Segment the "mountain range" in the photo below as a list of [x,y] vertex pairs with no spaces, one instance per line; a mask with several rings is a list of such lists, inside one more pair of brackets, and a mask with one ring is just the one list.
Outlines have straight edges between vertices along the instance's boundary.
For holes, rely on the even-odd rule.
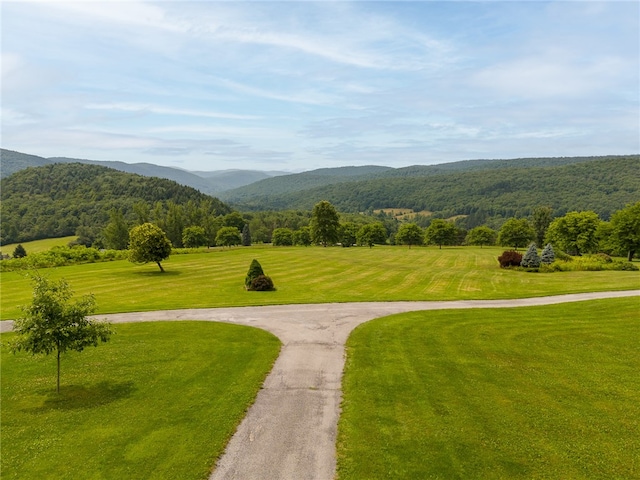
[[101,161],[61,157],[41,157],[0,148],[0,179],[26,168],[47,165],[58,163],[78,163],[98,165],[129,173],[133,173],[149,177],[157,177],[172,180],[183,185],[189,186],[209,195],[213,195],[226,190],[233,189],[275,176],[287,174],[289,172],[244,170],[192,171],[146,163],[136,163],[130,164],[118,161]]

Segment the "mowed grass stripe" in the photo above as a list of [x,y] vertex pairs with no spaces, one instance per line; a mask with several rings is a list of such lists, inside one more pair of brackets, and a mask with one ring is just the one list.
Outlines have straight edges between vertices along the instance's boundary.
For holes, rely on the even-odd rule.
[[[167,273],[161,273],[155,264],[134,265],[126,261],[118,261],[44,269],[39,272],[54,278],[65,277],[77,294],[95,293],[100,313],[188,308],[275,304],[368,301],[486,299],[511,298],[591,291],[632,289],[640,287],[640,272],[559,272],[552,275],[500,270],[497,259],[502,249],[467,247],[438,249],[433,247],[380,247],[368,248],[278,247],[256,247],[216,248],[201,253],[173,255],[164,264]],[[31,297],[31,284],[22,272],[4,272],[0,278],[2,291],[0,317],[9,320],[20,315],[19,306],[27,304]],[[266,274],[273,278],[277,292],[247,292],[244,288],[244,279],[253,257],[260,261]]]
[[517,478],[589,479],[638,478],[640,471],[640,375],[640,327],[637,297],[530,308],[417,312],[378,319],[358,327],[348,340],[346,368],[343,383],[343,400],[338,439],[338,471],[340,479],[433,478]]
[[68,479],[86,478],[105,479],[127,478],[205,479],[256,395],[279,352],[280,342],[272,334],[253,328],[219,323],[186,321],[115,325],[117,333],[109,343],[77,353],[70,352],[62,356],[61,394],[55,394],[56,356],[32,356],[25,353],[10,354],[5,343],[2,347],[2,479],[32,479],[45,478]]

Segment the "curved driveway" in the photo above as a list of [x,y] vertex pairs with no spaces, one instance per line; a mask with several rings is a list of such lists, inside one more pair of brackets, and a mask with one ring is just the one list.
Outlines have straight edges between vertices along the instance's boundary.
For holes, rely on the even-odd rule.
[[[500,308],[545,305],[596,299],[640,296],[640,290],[631,291],[603,292],[508,300],[414,302],[375,302],[194,309],[104,315],[98,316],[114,323],[192,320],[217,321],[253,326],[274,333],[283,342],[281,353],[252,406],[229,443],[209,480],[235,479],[250,480],[306,479],[330,480],[334,478],[336,465],[335,445],[341,398],[341,380],[344,363],[344,348],[347,337],[356,326],[375,318],[397,313],[424,310],[482,308]],[[11,329],[11,322],[2,322],[2,332]]]

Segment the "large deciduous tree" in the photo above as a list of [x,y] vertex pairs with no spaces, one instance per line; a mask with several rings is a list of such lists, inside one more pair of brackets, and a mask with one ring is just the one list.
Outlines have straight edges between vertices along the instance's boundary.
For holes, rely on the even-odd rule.
[[184,247],[189,248],[194,248],[207,245],[207,238],[206,233],[204,228],[200,226],[191,226],[185,228],[182,233],[182,242]]
[[640,248],[640,201],[633,204],[628,204],[625,208],[614,213],[611,219],[611,223],[613,239],[620,249],[627,252],[627,257],[628,261],[632,261],[634,255]]
[[60,362],[61,354],[69,350],[80,351],[89,346],[97,346],[99,342],[107,342],[113,332],[109,323],[96,321],[88,318],[96,309],[95,300],[92,295],[84,296],[72,303],[73,294],[69,285],[64,279],[53,281],[36,274],[32,278],[34,284],[33,299],[30,305],[23,307],[23,316],[15,321],[13,329],[17,336],[11,343],[11,348],[14,353],[22,350],[34,354],[43,353],[47,355],[55,352],[57,356],[57,392],[60,392]]
[[409,245],[409,249],[413,245],[422,245],[423,241],[424,231],[417,225],[413,223],[405,223],[400,226],[396,234],[395,239],[396,244]]
[[477,245],[481,246],[481,248],[485,245],[492,245],[496,242],[497,233],[496,231],[487,226],[479,226],[472,229],[468,232],[465,240],[467,244],[472,245]]
[[425,239],[428,244],[433,244],[438,245],[441,250],[442,245],[449,245],[453,244],[456,236],[456,229],[453,224],[442,219],[434,219],[425,231]]
[[229,247],[242,244],[241,234],[237,227],[226,226],[219,229],[216,235],[216,245]]
[[172,245],[162,229],[155,225],[150,223],[145,223],[131,229],[130,233],[129,250],[129,260],[134,263],[142,263],[155,262],[159,267],[161,272],[164,272],[161,262],[170,256]]
[[293,245],[293,231],[289,228],[275,228],[272,234],[272,244],[275,246],[289,246]]
[[581,212],[569,212],[565,216],[557,218],[551,222],[547,231],[546,239],[555,246],[568,253],[576,255],[595,252],[598,247],[598,242],[597,233],[600,220],[596,212],[590,211],[583,211]]
[[386,243],[387,237],[387,232],[384,226],[381,222],[372,223],[363,225],[358,231],[356,237],[359,245],[368,245],[371,249],[374,244],[382,244]]
[[329,244],[334,244],[338,241],[339,235],[339,216],[334,206],[329,201],[321,201],[314,206],[310,223],[311,234],[313,242],[321,244],[325,247]]
[[501,246],[511,246],[517,249],[525,246],[533,239],[535,234],[533,228],[528,220],[524,218],[511,218],[504,223],[500,229],[498,236],[497,241]]

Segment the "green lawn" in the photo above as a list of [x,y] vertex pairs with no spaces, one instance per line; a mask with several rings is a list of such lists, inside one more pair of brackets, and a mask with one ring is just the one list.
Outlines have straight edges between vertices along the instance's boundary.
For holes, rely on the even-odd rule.
[[[110,342],[80,353],[73,352],[63,355],[61,393],[57,396],[55,388],[56,364],[55,355],[32,357],[26,353],[10,354],[6,345],[2,347],[1,415],[2,419],[2,479],[205,479],[255,396],[278,354],[280,343],[272,334],[254,328],[217,323],[199,322],[160,322],[115,325],[116,333]],[[13,335],[3,334],[3,345]]]
[[[55,278],[65,277],[77,294],[95,293],[99,313],[225,306],[362,301],[485,299],[512,298],[607,290],[624,290],[640,288],[640,272],[625,271],[530,273],[500,269],[496,258],[503,250],[499,248],[460,247],[439,249],[435,248],[379,247],[370,248],[268,247],[213,248],[209,253],[173,255],[164,264],[167,273],[161,274],[155,264],[135,265],[125,261],[119,261],[45,269],[40,272]],[[19,306],[30,302],[31,286],[23,272],[2,272],[0,285],[2,289],[0,319],[11,319],[20,315]],[[272,276],[277,292],[247,292],[244,288],[244,278],[253,258],[258,259],[267,275]]]
[[[76,236],[44,239],[21,243],[26,250],[27,254],[41,252],[49,250],[53,247],[58,246],[65,246],[79,238]],[[1,248],[2,253],[12,255],[18,243],[3,245]]]
[[343,381],[343,401],[338,440],[338,471],[340,480],[353,479],[623,479],[640,478],[640,305],[637,297],[532,308],[419,312],[386,317],[361,325],[348,339],[346,372]]

